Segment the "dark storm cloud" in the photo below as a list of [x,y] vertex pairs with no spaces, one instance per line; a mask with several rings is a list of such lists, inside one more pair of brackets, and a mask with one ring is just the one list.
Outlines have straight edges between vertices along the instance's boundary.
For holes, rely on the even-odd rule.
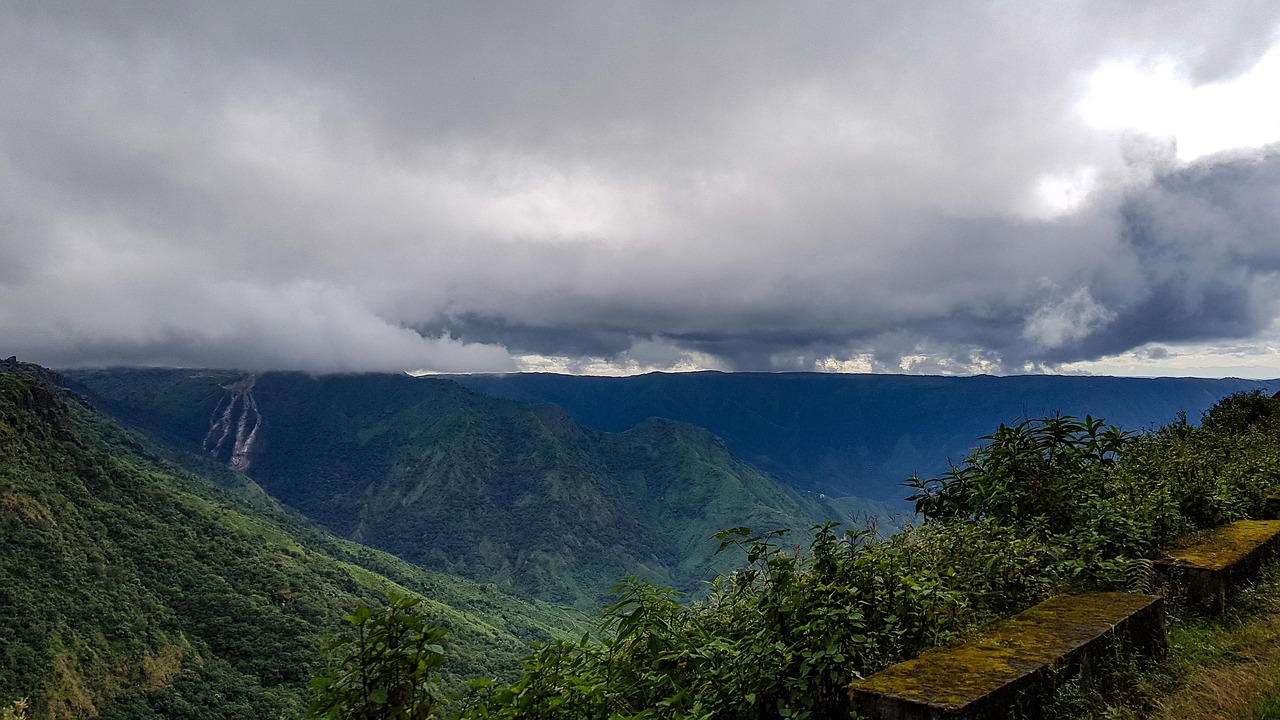
[[[861,357],[879,369],[1013,369],[1093,357],[1155,342],[1253,336],[1276,317],[1276,153],[1264,151],[1177,163],[1167,145],[1088,128],[1074,111],[1091,71],[1108,60],[1175,58],[1196,81],[1224,80],[1248,69],[1274,44],[1280,8],[1271,2],[1018,4],[404,3],[120,3],[10,3],[0,21],[0,352],[57,365],[125,363],[345,369],[511,370],[528,354],[650,367],[683,362],[741,369],[810,369],[825,358]],[[1036,183],[1094,167],[1102,179],[1087,204],[1053,217],[1037,205]]]
[[[854,348],[875,353],[884,369],[896,368],[902,357],[922,352],[997,357],[1012,367],[1079,360],[1122,351],[1152,342],[1189,342],[1248,337],[1265,328],[1276,317],[1280,272],[1280,146],[1248,154],[1209,158],[1189,167],[1162,171],[1147,186],[1098,200],[1099,207],[1073,220],[1045,223],[1011,222],[1001,219],[950,220],[916,231],[933,262],[910,250],[900,273],[865,297],[860,286],[831,275],[806,292],[801,282],[782,287],[759,306],[734,302],[728,316],[695,326],[678,317],[679,309],[695,305],[693,294],[680,287],[670,315],[637,316],[594,324],[591,317],[608,317],[609,309],[590,298],[570,299],[565,305],[584,308],[580,321],[566,326],[519,325],[495,318],[456,318],[445,324],[460,335],[544,354],[614,356],[624,352],[638,337],[657,338],[723,359],[731,367],[742,369],[805,369],[818,359]],[[876,314],[896,305],[899,311],[879,318]],[[573,307],[561,307],[553,315],[572,315]]]
[[1121,351],[1150,341],[1173,342],[1249,337],[1266,327],[1276,316],[1280,285],[1280,145],[1266,151],[1232,157],[1212,158],[1184,169],[1162,173],[1148,186],[1125,198],[1119,207],[1121,248],[1120,254],[1135,270],[1118,278],[1099,278],[1097,294],[1116,314],[1107,327],[1070,351],[1075,358]]

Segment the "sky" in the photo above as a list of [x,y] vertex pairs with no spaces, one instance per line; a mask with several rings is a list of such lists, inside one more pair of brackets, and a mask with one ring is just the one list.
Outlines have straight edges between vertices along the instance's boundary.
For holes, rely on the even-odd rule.
[[657,370],[819,371],[967,374],[1063,373],[1280,377],[1280,0],[1193,2],[719,2],[52,2],[0,4],[0,354],[61,368],[131,365],[339,371],[636,373]]

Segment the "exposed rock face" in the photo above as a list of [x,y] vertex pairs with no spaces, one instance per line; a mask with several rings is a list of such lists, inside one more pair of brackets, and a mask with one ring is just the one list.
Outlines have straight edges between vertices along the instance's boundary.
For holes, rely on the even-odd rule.
[[227,464],[235,471],[247,472],[251,464],[252,454],[262,423],[262,418],[252,392],[256,381],[255,375],[250,375],[223,387],[229,394],[224,404],[219,403],[210,421],[210,427],[203,446],[212,455],[221,459],[225,456]]
[[21,408],[35,412],[45,419],[49,419],[64,412],[58,404],[56,392],[79,399],[65,390],[65,381],[60,375],[38,365],[18,361],[15,355],[0,362],[0,371],[6,371],[32,378],[37,381],[19,396],[14,398],[14,402]]

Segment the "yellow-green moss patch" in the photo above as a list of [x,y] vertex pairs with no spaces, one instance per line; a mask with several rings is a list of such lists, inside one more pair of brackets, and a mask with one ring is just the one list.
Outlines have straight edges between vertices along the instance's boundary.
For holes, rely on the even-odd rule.
[[953,709],[962,707],[1026,675],[1047,667],[1053,668],[1072,652],[1107,633],[1131,616],[1158,601],[1154,597],[1121,593],[1092,593],[1053,598],[1015,617],[997,624],[960,645],[935,649],[852,684],[851,691],[908,698],[925,704]]
[[1219,570],[1239,562],[1250,553],[1280,535],[1280,521],[1270,520],[1242,520],[1225,526],[1198,537],[1192,544],[1165,552],[1176,565]]

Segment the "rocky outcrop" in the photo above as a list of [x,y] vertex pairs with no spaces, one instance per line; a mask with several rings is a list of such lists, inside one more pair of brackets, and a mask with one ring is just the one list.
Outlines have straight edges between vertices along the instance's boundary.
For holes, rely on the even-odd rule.
[[22,392],[16,394],[11,400],[20,408],[34,412],[47,420],[60,416],[65,412],[58,402],[58,394],[71,395],[65,388],[65,382],[61,376],[54,372],[38,365],[18,361],[15,355],[0,362],[0,372],[8,372],[37,381],[26,386]]
[[262,423],[262,417],[253,394],[256,376],[250,375],[223,387],[229,395],[219,404],[210,420],[210,427],[204,442],[204,448],[213,456],[225,461],[234,471],[247,472],[252,462],[252,456]]

